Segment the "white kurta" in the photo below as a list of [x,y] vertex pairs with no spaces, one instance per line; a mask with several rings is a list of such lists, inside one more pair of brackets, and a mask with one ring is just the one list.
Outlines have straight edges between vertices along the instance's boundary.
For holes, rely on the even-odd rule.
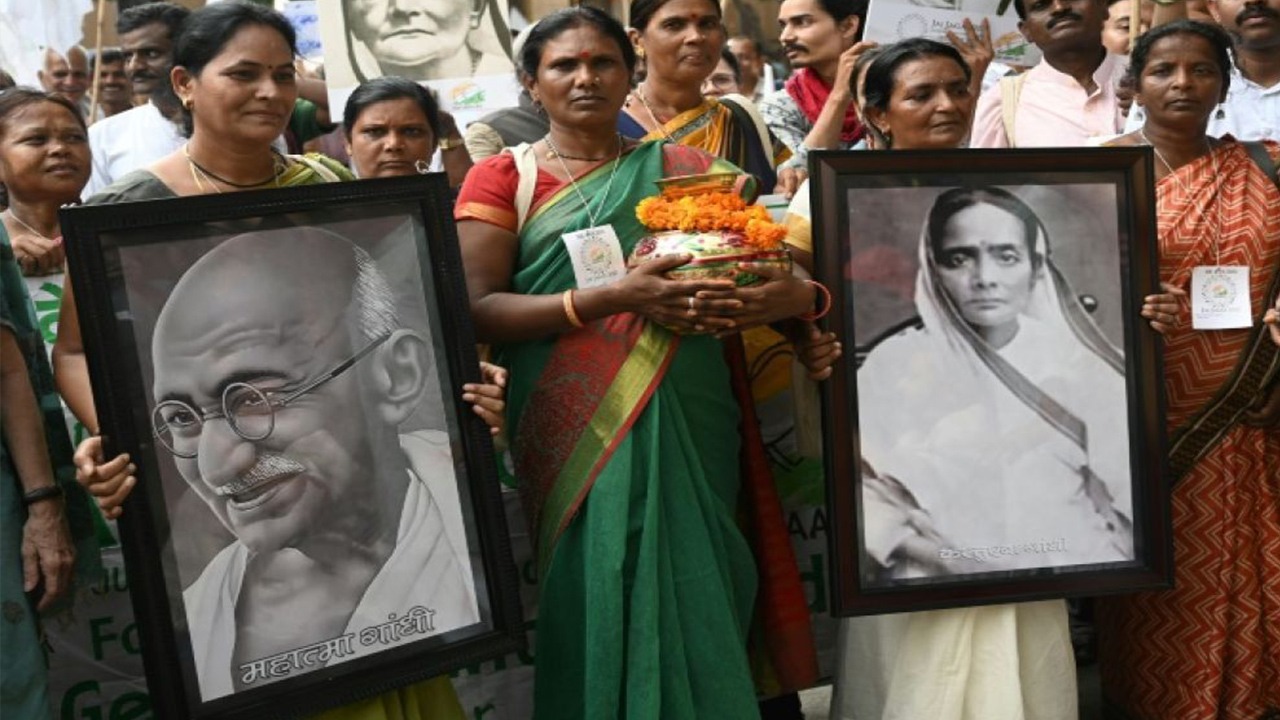
[[[893,556],[904,539],[926,524],[942,539],[940,557],[951,562],[960,551],[976,572],[1125,561],[1132,558],[1132,539],[1120,518],[1132,518],[1124,375],[1088,343],[1106,344],[1090,320],[1069,321],[1063,304],[1076,302],[1067,288],[1060,294],[1050,264],[1038,276],[1015,338],[997,351],[984,344],[957,317],[934,274],[927,236],[921,238],[915,301],[925,328],[908,330],[878,344],[857,373],[861,455],[881,477],[890,475],[897,485],[872,479],[860,487],[868,552],[892,578],[928,576],[927,570]],[[1063,600],[853,618],[842,624],[838,675],[831,716],[843,720],[1074,720],[1078,716],[1074,659]],[[1034,386],[1034,401],[1023,400],[1013,391],[1019,377]],[[1048,242],[1041,227],[1034,248],[1049,263]],[[1084,427],[1082,443],[1061,428]]]
[[89,129],[89,141],[92,154],[92,169],[90,179],[83,192],[83,197],[87,199],[130,172],[147,167],[180,148],[184,141],[178,126],[163,116],[152,102],[147,103],[94,123]]

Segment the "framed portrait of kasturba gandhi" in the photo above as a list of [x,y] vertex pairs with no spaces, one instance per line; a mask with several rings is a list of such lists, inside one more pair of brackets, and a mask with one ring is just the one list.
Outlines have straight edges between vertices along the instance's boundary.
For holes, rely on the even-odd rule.
[[138,486],[126,502],[121,529],[152,703],[158,718],[301,717],[510,652],[522,643],[517,587],[488,427],[462,400],[462,383],[479,381],[479,368],[446,181],[435,175],[74,208],[62,212],[77,303],[106,453],[128,452],[137,468]]
[[833,604],[838,614],[857,615],[1166,587],[1171,581],[1171,553],[1158,336],[1139,315],[1143,296],[1158,290],[1151,154],[1143,147],[1057,150],[815,153],[811,161],[815,267],[834,297],[829,323],[846,348],[824,390],[824,421],[833,568]]

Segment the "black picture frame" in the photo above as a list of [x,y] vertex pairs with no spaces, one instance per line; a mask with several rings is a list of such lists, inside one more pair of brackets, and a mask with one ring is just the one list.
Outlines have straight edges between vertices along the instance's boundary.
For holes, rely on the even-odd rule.
[[[834,614],[852,616],[1165,588],[1172,586],[1172,553],[1160,339],[1139,316],[1143,295],[1159,290],[1152,153],[1146,148],[1063,148],[1057,149],[857,152],[815,151],[810,160],[815,274],[834,295],[826,326],[838,334],[846,350],[823,388],[824,454],[827,469]],[[1031,215],[970,213],[968,236],[949,224],[971,200],[952,188],[994,187],[1010,192]],[[1001,215],[1019,226],[1054,263],[1039,261],[1021,245],[1002,246],[994,229]],[[1006,288],[1024,288],[1025,300],[998,296]],[[1008,280],[992,274],[1003,268],[1028,273]],[[936,233],[925,222],[937,202]],[[1046,391],[1030,375],[1045,375]]]
[[[106,456],[129,452],[139,483],[125,503],[120,530],[154,713],[163,718],[290,718],[307,716],[524,648],[522,613],[491,437],[486,424],[462,399],[462,385],[481,378],[447,181],[432,175],[68,208],[60,216]],[[306,584],[288,599],[322,595],[317,606],[275,605],[274,629],[295,617],[296,633],[282,631],[272,652],[256,656],[247,649],[263,638],[236,609],[254,586],[245,567],[287,556],[270,548],[317,543],[317,528],[342,528],[323,562],[373,556],[373,578],[361,586],[335,572],[327,582]],[[342,371],[292,406],[276,405],[299,384],[306,386],[333,348],[357,347],[349,368],[400,356],[404,415],[383,416],[390,393],[369,401],[373,370]],[[270,435],[259,441],[242,434],[257,418],[254,399],[234,400],[221,363],[243,350],[259,364],[237,371],[262,385],[272,410]],[[252,446],[253,467],[227,470],[237,456],[204,448],[210,438],[232,438],[232,428],[208,389],[240,418],[230,447]],[[157,412],[154,362],[165,367],[166,402],[188,390],[192,410],[216,413],[198,424],[172,404]],[[394,318],[379,340],[363,345],[375,301]],[[301,464],[254,475],[270,449]],[[259,514],[268,511],[296,524],[297,540]],[[354,289],[373,269],[383,293]],[[181,460],[168,448],[193,449],[194,459]],[[327,284],[301,278],[312,273],[340,280]],[[299,355],[297,342],[315,337],[310,352]],[[322,555],[293,552],[314,566]],[[211,602],[228,588],[235,601]],[[354,526],[381,528],[366,538]],[[274,329],[256,338],[253,324]],[[241,485],[215,485],[225,475]],[[152,339],[164,349],[151,358]]]

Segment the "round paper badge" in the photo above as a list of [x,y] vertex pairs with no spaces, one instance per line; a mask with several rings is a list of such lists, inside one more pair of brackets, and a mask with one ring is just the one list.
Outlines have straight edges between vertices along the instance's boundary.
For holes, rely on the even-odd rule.
[[1201,287],[1201,298],[1207,309],[1218,311],[1226,310],[1235,302],[1237,295],[1237,289],[1231,282],[1220,278],[1212,278]]

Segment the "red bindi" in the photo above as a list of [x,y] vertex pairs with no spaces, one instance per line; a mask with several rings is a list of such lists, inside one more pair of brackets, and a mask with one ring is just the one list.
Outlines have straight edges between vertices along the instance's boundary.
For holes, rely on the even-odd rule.
[[590,52],[583,50],[579,55],[580,59],[584,61],[590,59]]

